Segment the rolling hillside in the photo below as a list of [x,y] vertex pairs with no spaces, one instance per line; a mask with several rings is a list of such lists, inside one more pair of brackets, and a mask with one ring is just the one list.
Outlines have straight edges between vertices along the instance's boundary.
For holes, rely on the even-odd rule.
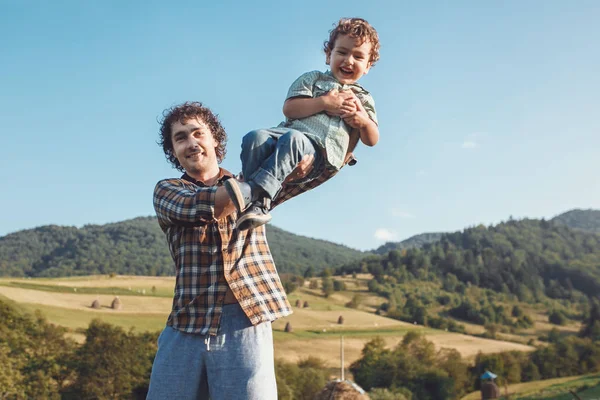
[[600,210],[595,210],[591,209],[585,210],[579,209],[575,209],[561,214],[551,219],[551,221],[558,224],[565,225],[571,228],[576,229],[597,233],[600,233]]
[[[62,276],[107,274],[112,273],[130,275],[163,276],[174,274],[173,263],[167,247],[165,238],[154,217],[140,217],[120,222],[102,225],[87,225],[81,228],[51,225],[16,232],[0,238],[0,276],[58,277]],[[326,267],[334,268],[362,257],[364,253],[335,243],[299,236],[270,225],[267,230],[268,240],[275,260],[280,272],[302,273],[310,265],[318,272]]]

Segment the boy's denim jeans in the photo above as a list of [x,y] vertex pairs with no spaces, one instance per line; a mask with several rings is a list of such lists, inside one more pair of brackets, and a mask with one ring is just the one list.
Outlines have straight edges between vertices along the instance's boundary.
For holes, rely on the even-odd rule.
[[222,400],[277,400],[277,392],[275,376],[271,323],[267,322],[252,326],[239,304],[224,305],[218,335],[210,337],[185,333],[168,326],[163,331],[158,340],[158,349],[152,370],[147,400],[183,399]]
[[272,200],[280,190],[283,182],[305,155],[313,155],[315,159],[312,169],[307,177],[303,178],[301,182],[307,182],[318,176],[324,168],[324,158],[320,149],[304,134],[298,130],[287,128],[258,129],[243,136],[241,157],[242,165],[242,171],[245,181],[261,187]]

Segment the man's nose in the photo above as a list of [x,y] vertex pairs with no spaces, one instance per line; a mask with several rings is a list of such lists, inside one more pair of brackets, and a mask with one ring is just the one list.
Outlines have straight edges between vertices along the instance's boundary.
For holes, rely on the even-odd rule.
[[193,136],[190,136],[188,139],[186,144],[188,148],[195,149],[193,148],[198,148],[199,146],[197,142]]

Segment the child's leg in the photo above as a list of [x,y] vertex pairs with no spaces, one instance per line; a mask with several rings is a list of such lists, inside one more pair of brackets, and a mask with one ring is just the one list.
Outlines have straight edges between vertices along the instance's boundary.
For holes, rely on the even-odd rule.
[[277,143],[277,139],[280,135],[268,129],[258,129],[250,132],[243,137],[242,144],[242,149],[240,157],[242,164],[242,173],[245,179],[247,179],[254,174],[265,160],[270,157],[274,150]]
[[271,154],[258,168],[253,174],[244,178],[254,187],[258,187],[264,191],[269,198],[274,198],[281,188],[282,183],[292,172],[303,157],[310,154],[314,156],[316,162],[322,160],[322,156],[321,152],[306,135],[299,131],[291,129],[281,128],[277,128],[269,130],[276,134],[281,133],[277,138],[275,146]]

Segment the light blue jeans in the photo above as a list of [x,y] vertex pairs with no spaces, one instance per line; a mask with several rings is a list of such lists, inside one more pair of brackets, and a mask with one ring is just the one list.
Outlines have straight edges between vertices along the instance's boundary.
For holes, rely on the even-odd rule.
[[252,131],[245,135],[242,141],[241,159],[242,163],[242,172],[245,180],[253,186],[260,186],[272,200],[280,190],[283,182],[295,168],[300,160],[306,155],[313,155],[315,159],[312,169],[306,177],[294,183],[306,182],[318,177],[324,167],[324,158],[320,149],[303,133],[292,128],[277,128],[263,129]]
[[274,360],[271,323],[265,322],[254,327],[238,304],[224,305],[218,336],[209,337],[185,333],[167,326],[160,335],[158,341],[158,349],[152,370],[147,400],[185,399],[214,400],[277,400],[277,392],[274,368]]

